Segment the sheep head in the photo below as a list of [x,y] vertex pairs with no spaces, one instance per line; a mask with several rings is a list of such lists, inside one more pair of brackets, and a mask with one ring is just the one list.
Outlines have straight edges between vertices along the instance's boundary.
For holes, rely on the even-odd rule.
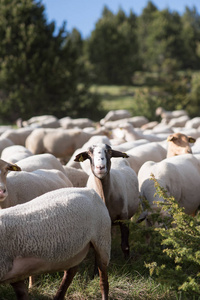
[[8,193],[6,185],[6,178],[8,171],[21,171],[21,168],[15,164],[12,164],[5,161],[1,159],[0,160],[0,201],[4,201],[8,195]]
[[190,136],[185,135],[181,133],[175,133],[168,136],[167,140],[169,143],[168,148],[167,157],[176,156],[174,155],[179,155],[183,154],[192,153],[192,149],[191,148],[190,143],[195,143],[196,139]]
[[114,157],[119,157],[128,158],[127,154],[120,151],[113,150],[109,145],[105,144],[99,144],[95,145],[91,146],[93,147],[89,147],[88,151],[85,151],[80,153],[75,157],[74,161],[81,162],[82,162],[87,159],[91,160],[90,161],[92,171],[94,175],[100,179],[104,178],[109,172],[110,171],[111,163],[111,158]]

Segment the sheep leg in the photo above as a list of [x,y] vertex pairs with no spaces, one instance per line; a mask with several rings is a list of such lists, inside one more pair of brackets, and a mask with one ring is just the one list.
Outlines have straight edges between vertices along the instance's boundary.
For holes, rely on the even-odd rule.
[[62,281],[56,294],[54,298],[54,300],[64,300],[65,295],[67,290],[71,283],[74,277],[77,272],[78,266],[76,266],[71,268],[67,271],[64,271],[64,275]]
[[32,286],[36,284],[36,280],[35,276],[29,276],[29,284],[28,288],[30,289],[34,287]]
[[29,299],[28,294],[28,292],[25,284],[23,280],[22,281],[14,282],[15,283],[10,283],[14,290],[17,298],[19,300],[27,300]]
[[98,267],[99,274],[100,278],[100,286],[102,298],[102,300],[108,300],[109,287],[107,271],[107,264],[103,263],[100,256],[98,255],[96,255],[96,259]]
[[124,258],[127,259],[129,258],[129,227],[122,221],[120,221],[119,224],[120,224],[121,236],[121,248],[124,254]]

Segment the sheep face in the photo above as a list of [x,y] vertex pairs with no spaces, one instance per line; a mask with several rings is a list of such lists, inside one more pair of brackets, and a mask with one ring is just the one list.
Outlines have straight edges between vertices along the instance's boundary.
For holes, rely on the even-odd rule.
[[90,159],[91,168],[93,173],[97,178],[102,179],[109,173],[111,165],[111,158],[114,157],[126,157],[127,159],[128,155],[127,154],[119,151],[113,150],[109,145],[105,144],[97,144],[99,145],[94,145],[91,147],[89,147],[88,151],[83,152],[79,154],[75,157],[74,161],[81,162],[87,159]]
[[6,185],[6,178],[8,171],[21,171],[20,167],[16,166],[18,165],[8,163],[3,160],[0,159],[0,202],[3,202],[6,198],[8,195],[8,193]]
[[190,136],[187,136],[181,133],[176,133],[169,135],[169,136],[167,140],[169,143],[167,157],[171,157],[172,156],[185,154],[190,153],[190,154],[192,153],[192,149],[191,148],[190,143],[194,143],[196,140]]
[[93,147],[93,156],[91,160],[91,165],[93,174],[100,179],[105,177],[108,173],[110,171],[111,163],[110,158],[111,160],[112,153],[112,149],[108,145],[104,145],[100,146],[96,145],[98,146]]

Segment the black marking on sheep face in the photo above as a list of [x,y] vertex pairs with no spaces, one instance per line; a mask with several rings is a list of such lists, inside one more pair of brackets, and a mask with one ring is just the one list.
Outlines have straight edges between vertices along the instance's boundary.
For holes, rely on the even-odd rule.
[[90,158],[91,168],[93,173],[97,178],[101,179],[105,178],[110,171],[111,165],[112,150],[110,146],[106,144],[97,145],[93,145],[93,146],[89,148],[88,153]]
[[90,161],[91,167],[93,173],[97,178],[101,179],[105,178],[108,173],[110,172],[111,164],[111,158],[114,157],[120,157],[127,158],[128,156],[127,154],[119,151],[113,150],[109,145],[105,144],[98,144],[90,147],[89,147],[88,151],[80,152],[82,153],[77,154],[74,160],[78,162],[82,162],[87,159],[91,160]]

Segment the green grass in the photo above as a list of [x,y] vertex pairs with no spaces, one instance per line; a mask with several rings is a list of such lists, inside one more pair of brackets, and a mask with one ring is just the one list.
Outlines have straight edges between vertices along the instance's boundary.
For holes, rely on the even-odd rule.
[[130,86],[101,86],[93,85],[91,88],[91,92],[96,93],[100,95],[102,99],[102,106],[105,111],[120,109],[126,109],[131,111],[133,107],[134,100],[134,96],[135,92],[139,89],[138,87]]

